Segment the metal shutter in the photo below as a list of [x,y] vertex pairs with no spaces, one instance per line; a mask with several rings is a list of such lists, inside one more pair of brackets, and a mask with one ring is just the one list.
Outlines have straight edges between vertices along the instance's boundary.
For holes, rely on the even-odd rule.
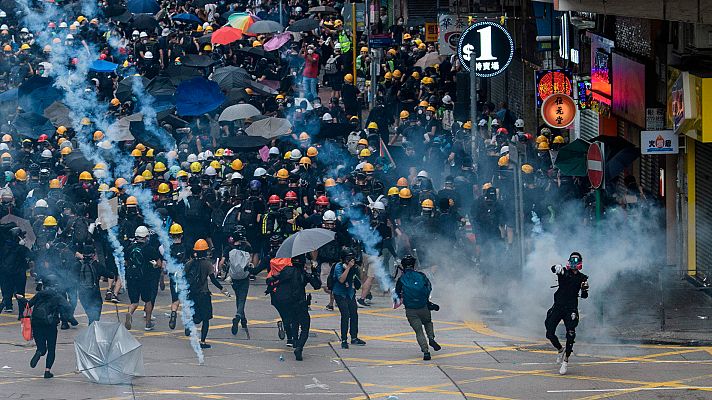
[[507,72],[509,76],[507,91],[509,108],[515,115],[519,117],[523,115],[524,105],[524,88],[523,84],[524,80],[523,65],[521,61],[518,57],[514,57],[509,67]]
[[696,201],[695,205],[696,247],[696,256],[697,278],[704,281],[712,279],[712,201],[708,200],[712,198],[712,144],[704,144],[698,141],[695,145],[695,179]]
[[495,109],[498,110],[499,102],[507,100],[506,91],[506,73],[504,73],[488,79],[488,82],[490,86],[490,96],[489,101],[495,104]]
[[590,141],[595,137],[599,135],[599,114],[596,112],[589,109],[585,109],[580,111],[580,138]]

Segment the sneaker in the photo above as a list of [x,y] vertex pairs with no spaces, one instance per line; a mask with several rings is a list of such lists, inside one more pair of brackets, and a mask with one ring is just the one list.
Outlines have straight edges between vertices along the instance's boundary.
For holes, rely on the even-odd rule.
[[148,322],[145,327],[144,330],[147,331],[153,331],[155,327],[155,324],[152,322]]
[[283,323],[282,321],[278,321],[277,323],[278,331],[278,336],[280,340],[284,340],[286,336]]
[[237,318],[233,318],[232,321],[231,331],[232,335],[236,335],[238,333],[239,329],[239,319]]
[[131,330],[132,324],[132,316],[130,313],[126,313],[125,317],[125,321],[124,325],[127,330]]
[[365,346],[366,344],[366,342],[358,338],[355,338],[351,340],[351,344],[354,345],[361,346]]
[[426,361],[431,360],[431,354],[429,352],[425,352],[423,356],[423,360]]
[[5,307],[3,311],[3,312],[8,313],[13,313],[13,307],[11,306],[9,307]]
[[161,280],[159,283],[159,287],[161,291],[164,291],[166,286],[164,280]]
[[432,347],[434,351],[438,351],[441,350],[441,346],[433,339],[429,339],[429,343],[430,347]]
[[256,279],[257,278],[253,275],[249,275],[249,280],[251,281],[255,281]]
[[172,330],[175,329],[176,326],[177,314],[174,310],[170,314],[169,324],[169,328]]
[[368,293],[368,294],[365,299],[370,301],[374,298],[373,297],[372,293]]
[[568,367],[568,362],[566,361],[562,361],[561,366],[559,372],[560,375],[564,375],[567,373]]
[[243,330],[245,333],[247,339],[249,340],[250,338],[250,334],[247,326],[245,325],[243,325]]
[[63,330],[68,330],[70,328],[68,322],[64,321],[61,324],[61,325],[60,329]]
[[294,343],[293,339],[287,339],[286,346],[289,347],[294,347]]
[[39,361],[42,356],[42,354],[38,352],[35,352],[35,353],[30,361],[30,364],[31,368],[35,368]]
[[563,348],[559,350],[557,355],[556,362],[557,364],[561,364],[563,361],[564,354],[564,350]]
[[111,301],[112,297],[112,293],[113,294],[111,291],[107,291],[105,295],[105,301]]
[[80,323],[73,317],[68,320],[68,321],[71,325],[72,326],[76,326]]
[[112,293],[110,301],[113,303],[118,304],[120,302],[118,296]]
[[189,328],[185,328],[184,331],[185,336],[188,337],[189,337],[191,333],[190,334],[190,330]]
[[302,352],[302,348],[296,348],[294,351],[295,357],[297,362],[298,361],[303,361]]
[[330,311],[334,311],[334,306],[331,304],[329,304],[325,306],[325,309]]
[[361,308],[368,307],[371,305],[367,303],[366,302],[364,299],[361,298],[357,300],[358,307]]
[[212,346],[211,345],[204,342],[201,342],[200,344],[200,348],[203,349],[210,349]]
[[44,377],[45,379],[49,379],[53,378],[54,375],[49,371],[45,371],[44,373]]
[[342,341],[341,344],[341,348],[344,349],[349,349],[349,345],[347,341]]

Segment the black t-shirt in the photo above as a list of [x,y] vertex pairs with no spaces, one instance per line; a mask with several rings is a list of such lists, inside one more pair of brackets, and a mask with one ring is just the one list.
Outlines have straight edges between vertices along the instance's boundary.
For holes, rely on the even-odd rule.
[[[580,272],[573,272],[572,270],[566,269],[562,275],[557,275],[558,281],[558,288],[554,295],[554,304],[555,306],[567,309],[577,309],[579,293],[582,283],[588,280],[588,276]],[[552,272],[554,272],[554,267],[552,267]]]

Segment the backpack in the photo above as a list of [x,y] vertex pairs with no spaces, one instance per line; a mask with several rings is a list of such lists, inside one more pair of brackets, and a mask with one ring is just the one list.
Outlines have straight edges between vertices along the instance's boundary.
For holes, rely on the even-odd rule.
[[422,308],[427,306],[430,294],[432,289],[430,283],[425,275],[419,271],[406,270],[400,279],[402,287],[403,299],[403,303],[406,308],[417,309]]
[[293,267],[287,267],[282,270],[279,275],[276,276],[277,280],[274,289],[272,300],[273,304],[288,305],[295,305],[303,303],[305,301],[304,294],[304,287],[299,278],[300,271]]
[[127,253],[126,260],[125,274],[128,279],[141,279],[143,275],[143,267],[146,262],[143,252],[143,246],[137,243],[133,243],[129,248]]
[[454,122],[454,119],[453,110],[447,109],[443,111],[442,116],[442,128],[445,130],[449,130],[451,129]]
[[327,279],[327,288],[329,291],[333,291],[334,286],[335,282],[334,274],[337,263],[334,263],[331,267],[329,275]]
[[256,203],[260,201],[260,198],[256,196],[249,196],[242,205],[242,208],[239,214],[238,222],[246,228],[254,228],[257,224],[257,210]]
[[233,281],[238,280],[242,280],[248,278],[250,273],[246,268],[250,261],[250,255],[248,252],[236,249],[230,250],[228,255],[229,267],[228,271],[229,275]]
[[338,70],[336,63],[338,58],[333,56],[332,56],[327,59],[324,70],[326,74],[335,74]]
[[91,235],[89,231],[89,226],[86,219],[82,217],[76,217],[72,223],[69,232],[71,236],[74,243],[87,243],[91,241]]
[[193,196],[189,196],[186,200],[186,215],[188,218],[199,219],[203,217],[204,215],[201,209],[202,204],[199,199]]
[[81,264],[79,278],[79,284],[81,288],[86,289],[96,289],[98,286],[98,278],[95,267],[92,262],[82,262]]
[[189,293],[193,296],[199,293],[202,286],[202,282],[203,278],[201,275],[201,269],[199,264],[196,260],[192,260],[187,264],[185,266],[185,272],[186,280],[189,286]]

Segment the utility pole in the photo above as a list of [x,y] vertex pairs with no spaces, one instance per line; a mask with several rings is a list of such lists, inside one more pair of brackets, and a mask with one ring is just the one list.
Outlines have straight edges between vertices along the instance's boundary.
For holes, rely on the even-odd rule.
[[473,54],[470,59],[470,103],[470,110],[471,132],[471,156],[474,162],[478,130],[477,113],[478,115],[477,92],[477,79],[475,65],[476,61],[475,60],[476,58]]
[[283,0],[280,0],[279,3],[279,12],[280,20],[280,24],[284,29],[283,12]]

